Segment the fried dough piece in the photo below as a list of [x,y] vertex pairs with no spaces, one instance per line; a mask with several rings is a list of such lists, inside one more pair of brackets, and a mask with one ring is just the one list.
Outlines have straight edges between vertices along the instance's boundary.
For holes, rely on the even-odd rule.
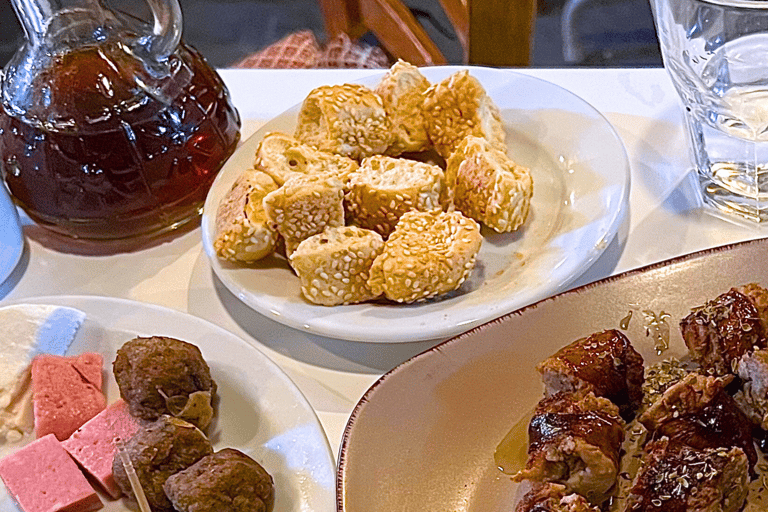
[[504,151],[496,149],[484,138],[468,135],[460,144],[455,152],[448,158],[445,175],[448,189],[452,191],[452,196],[455,207],[467,216],[481,222],[499,233],[515,231],[525,222],[529,214],[531,200],[533,193],[533,180],[528,169],[513,162]]
[[736,374],[742,379],[742,389],[735,397],[744,411],[748,414],[755,424],[764,430],[768,430],[768,349],[758,349],[743,355],[739,361]]
[[726,382],[720,378],[691,373],[682,380],[668,388],[658,400],[637,419],[657,437],[662,436],[698,449],[739,447],[746,455],[752,469],[758,459],[752,435],[752,423],[736,402],[724,389]]
[[536,369],[541,373],[547,396],[563,391],[592,391],[595,395],[607,398],[619,406],[624,416],[636,411],[642,400],[642,385],[644,381],[643,357],[634,349],[627,337],[619,330],[606,330],[574,341],[537,365]]
[[462,70],[433,85],[424,93],[425,97],[423,105],[427,132],[437,152],[446,159],[452,154],[466,136],[473,135],[484,138],[500,151],[506,151],[505,137],[506,137],[498,108],[477,79],[466,70]]
[[272,178],[263,172],[252,170],[247,170],[237,178],[230,190],[219,204],[216,217],[216,234],[213,245],[219,258],[239,262],[253,262],[273,253],[277,244],[278,234],[271,227],[264,210],[262,202],[265,196],[272,191],[277,190],[278,186]]
[[283,186],[267,195],[263,201],[265,212],[274,229],[284,237],[287,257],[291,254],[302,241],[309,237],[323,232],[326,228],[343,226],[345,222],[343,199],[343,183],[335,176],[324,174],[314,174],[312,175],[298,175],[290,178]]
[[431,85],[427,78],[421,73],[417,67],[402,60],[398,60],[389,70],[376,87],[375,91],[382,99],[384,106],[393,128],[393,141],[387,151],[387,155],[396,156],[406,152],[424,152],[432,146],[427,134],[423,109],[424,94]]
[[382,253],[374,260],[368,283],[375,295],[385,295],[387,299],[402,303],[422,301],[450,292],[460,287],[473,270],[482,241],[479,224],[457,212],[431,211],[427,212],[411,211],[403,214],[394,231],[384,245]]
[[641,468],[631,488],[625,512],[736,512],[742,509],[747,497],[749,480],[747,455],[739,448],[697,449],[663,437],[646,445]]
[[254,167],[270,176],[280,187],[290,178],[298,174],[328,174],[338,177],[342,182],[346,182],[349,174],[357,169],[358,165],[356,161],[350,158],[318,150],[300,142],[292,136],[281,132],[269,132],[260,142],[256,152]]
[[352,226],[330,227],[323,232],[308,238],[301,242],[289,258],[291,264],[301,281],[302,293],[307,300],[314,303],[329,306],[362,302],[377,297],[368,284],[370,270],[374,260],[382,251],[384,243],[379,233]]
[[442,210],[447,197],[443,170],[437,166],[412,160],[377,155],[363,160],[358,170],[351,174],[345,193],[345,206],[349,220],[359,227],[375,231],[385,238],[391,234],[403,213],[413,210],[425,211]]
[[525,494],[515,508],[515,512],[601,512],[600,508],[592,505],[581,495],[574,493],[569,493],[566,486],[553,483],[536,484],[529,492]]
[[313,89],[305,99],[298,116],[298,122],[294,135],[299,141],[320,150],[359,159],[376,154],[382,154],[386,151],[393,139],[392,126],[386,114],[382,99],[372,90],[360,84],[342,84],[344,85],[324,86]]
[[715,375],[724,375],[735,373],[739,358],[753,348],[766,348],[766,325],[768,325],[768,291],[754,283],[732,289],[696,308],[680,322],[681,333],[692,358],[708,373]]
[[529,442],[528,459],[525,468],[513,476],[514,481],[531,480],[538,482],[555,482],[564,485],[568,491],[577,493],[585,497],[593,504],[599,504],[605,501],[614,485],[619,469],[620,450],[624,437],[624,422],[619,415],[619,409],[608,400],[590,393],[559,393],[541,400],[535,410],[528,429]]

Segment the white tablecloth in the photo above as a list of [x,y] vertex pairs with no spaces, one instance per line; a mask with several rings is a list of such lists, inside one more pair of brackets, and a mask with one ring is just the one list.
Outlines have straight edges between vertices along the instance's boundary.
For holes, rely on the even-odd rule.
[[[217,281],[202,250],[199,227],[168,242],[126,253],[95,255],[61,247],[32,225],[26,225],[27,247],[20,263],[8,280],[0,285],[0,304],[43,295],[101,295],[131,299],[165,306],[207,319],[250,341],[282,367],[304,393],[316,411],[326,431],[332,448],[337,453],[347,419],[360,397],[378,377],[401,362],[429,347],[431,343],[383,344],[356,343],[317,337],[285,327],[246,308]],[[687,152],[678,98],[663,69],[533,69],[519,71],[553,82],[577,94],[598,109],[614,125],[623,140],[631,162],[632,178],[629,214],[616,239],[597,262],[574,285],[582,284],[616,273],[705,248],[764,236],[763,229],[722,220],[704,212],[691,199]],[[302,100],[311,89],[322,84],[349,82],[374,73],[370,70],[221,70],[244,121],[243,134],[246,138],[261,124]]]

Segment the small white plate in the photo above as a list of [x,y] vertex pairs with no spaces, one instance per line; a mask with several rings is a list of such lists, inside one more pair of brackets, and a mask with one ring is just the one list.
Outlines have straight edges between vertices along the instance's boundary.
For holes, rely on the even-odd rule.
[[[123,343],[137,336],[163,335],[177,338],[197,345],[208,363],[218,387],[217,415],[208,433],[216,450],[227,447],[237,448],[261,463],[274,479],[276,496],[274,512],[303,511],[329,511],[334,509],[335,462],[324,431],[309,403],[289,378],[278,366],[256,348],[229,332],[198,318],[158,306],[125,300],[99,297],[41,297],[22,301],[28,303],[68,306],[82,310],[87,315],[68,353],[98,352],[104,355],[105,376],[104,385],[109,404],[120,396],[111,371],[111,364],[117,351]],[[17,512],[17,507],[0,483],[0,512]],[[102,495],[106,512],[129,511],[123,500],[108,500]],[[15,449],[20,445],[0,444],[0,457]]]
[[21,226],[17,211],[9,196],[4,184],[0,182],[0,283],[4,282],[15,268],[22,256],[24,244]]
[[[496,234],[484,229],[485,238],[474,271],[458,292],[439,300],[406,306],[379,302],[333,307],[313,305],[302,297],[298,279],[285,261],[273,258],[248,266],[228,263],[217,258],[213,247],[216,209],[236,178],[246,169],[252,167],[256,146],[268,131],[293,132],[300,105],[273,119],[246,141],[224,165],[208,194],[202,221],[203,245],[215,273],[229,290],[252,309],[276,321],[317,335],[364,342],[408,342],[447,338],[560,291],[584,272],[602,253],[614,237],[627,209],[630,181],[629,161],[622,143],[612,126],[600,113],[577,96],[553,84],[508,70],[471,67],[435,67],[422,70],[432,84],[464,68],[479,80],[500,109],[507,134],[508,152],[512,159],[531,169],[535,187],[530,218],[522,230],[511,234]],[[374,86],[381,75],[362,82]]]

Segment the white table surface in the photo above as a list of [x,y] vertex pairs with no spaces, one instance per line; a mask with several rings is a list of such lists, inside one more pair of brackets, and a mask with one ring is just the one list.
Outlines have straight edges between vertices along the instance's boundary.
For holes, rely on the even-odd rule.
[[[401,362],[426,349],[433,343],[369,344],[321,338],[283,326],[246,308],[217,281],[202,250],[199,227],[162,243],[127,252],[101,254],[60,244],[26,220],[24,228],[26,247],[20,264],[0,287],[0,304],[34,296],[59,295],[100,295],[131,299],[165,306],[207,319],[250,341],[282,367],[304,393],[320,418],[335,454],[337,453],[348,417],[361,396],[378,377]],[[632,179],[629,213],[623,227],[601,258],[574,285],[584,284],[609,275],[709,247],[766,236],[766,229],[725,221],[703,211],[691,198],[687,153],[679,103],[671,83],[662,68],[645,69],[528,69],[519,71],[553,82],[580,96],[604,114],[621,136],[631,161]],[[311,89],[322,84],[350,82],[376,72],[369,70],[220,70],[243,118],[244,139],[264,122],[302,100]]]

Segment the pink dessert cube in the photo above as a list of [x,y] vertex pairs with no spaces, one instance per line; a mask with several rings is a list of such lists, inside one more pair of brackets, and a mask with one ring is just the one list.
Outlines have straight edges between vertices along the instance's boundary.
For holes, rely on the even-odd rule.
[[18,451],[0,460],[0,476],[13,497],[24,512],[87,512],[102,509],[102,502],[83,474],[53,434],[49,434],[32,442]]
[[102,368],[103,360],[100,354],[88,353],[71,357],[44,354],[36,356],[31,365],[34,421],[37,438],[53,433],[60,441],[66,440],[77,428],[106,408],[106,400],[101,390],[102,384]]
[[111,497],[117,498],[122,494],[115,481],[112,469],[112,463],[116,449],[116,442],[117,438],[127,441],[139,428],[137,421],[130,415],[127,404],[120,398],[73,433],[71,437],[61,443],[64,448],[86,472],[94,478]]

